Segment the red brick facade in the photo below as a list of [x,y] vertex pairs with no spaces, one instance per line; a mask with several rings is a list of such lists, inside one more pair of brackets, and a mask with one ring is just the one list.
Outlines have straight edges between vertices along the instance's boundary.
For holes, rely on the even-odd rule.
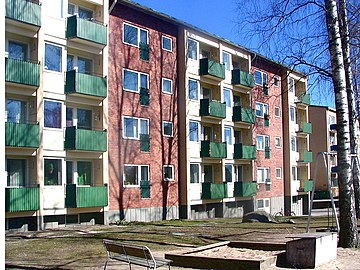
[[[109,204],[110,210],[124,210],[132,208],[145,208],[173,206],[178,206],[178,137],[177,92],[177,28],[171,24],[117,3],[110,16],[109,29],[109,76],[108,80],[109,114]],[[141,198],[141,187],[123,187],[123,172],[124,164],[141,165],[150,165],[151,198]],[[140,139],[123,139],[123,116],[128,116],[149,119],[150,152],[140,152]],[[123,90],[123,68],[149,75],[149,91],[150,99],[149,106],[140,105],[140,94]],[[124,22],[148,31],[149,60],[141,60],[139,47],[126,44],[123,41]],[[163,181],[163,165],[174,165],[174,181]],[[162,136],[162,121],[173,122],[173,137]],[[162,92],[162,78],[172,79],[173,93],[169,94]],[[162,49],[162,35],[172,39],[172,52]]]

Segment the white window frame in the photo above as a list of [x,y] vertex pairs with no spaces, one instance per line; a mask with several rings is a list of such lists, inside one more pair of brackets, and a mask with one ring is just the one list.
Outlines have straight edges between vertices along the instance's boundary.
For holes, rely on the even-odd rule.
[[[166,51],[172,52],[173,50],[173,43],[172,45],[173,41],[172,38],[168,37],[169,36],[162,35],[162,42],[161,40],[162,45],[162,49]],[[170,40],[170,49],[164,48],[164,39]]]
[[[199,42],[189,37],[187,37],[186,55],[187,59],[194,61],[198,61],[199,57]],[[189,40],[190,40],[196,43],[196,58],[190,58],[189,55],[189,49],[188,51],[189,47]]]
[[[162,128],[163,132],[162,132],[164,137],[173,137],[174,135],[174,127],[173,122],[169,121],[163,121],[162,124]],[[165,134],[165,127],[164,125],[166,124],[170,124],[171,126],[171,134],[169,135],[170,134]]]
[[296,120],[296,111],[295,107],[291,106],[290,107],[289,113],[290,117],[290,121],[293,122],[297,121]]
[[[225,177],[224,182],[229,183],[235,182],[234,181],[234,168],[233,164],[228,163],[227,164],[226,163],[224,168],[225,172]],[[231,177],[230,181],[227,181],[226,176],[226,166],[229,166],[231,167],[231,173],[230,177]]]
[[[149,119],[144,118],[140,118],[129,116],[123,116],[122,122],[123,134],[123,138],[125,139],[129,139],[140,140],[140,134],[149,134]],[[137,137],[127,137],[125,131],[125,120],[126,118],[130,119],[134,119],[137,120]],[[142,133],[140,132],[141,128],[141,120],[146,121],[147,123],[147,133]]]
[[[197,184],[201,183],[201,167],[199,163],[190,163],[189,169],[190,171],[190,175],[189,180],[190,178],[190,184]],[[198,177],[197,182],[191,182],[191,165],[195,165],[197,167],[198,171]]]
[[[147,43],[145,44],[149,44],[149,32],[148,30],[134,25],[126,22],[124,22],[123,25],[123,35],[122,42],[125,44],[139,48],[140,41],[141,37],[140,34],[140,30],[142,30],[146,32],[147,34]],[[131,43],[125,42],[125,25],[127,25],[133,27],[137,29],[137,38],[138,44],[136,45]]]
[[[200,140],[201,135],[200,132],[200,123],[197,121],[191,121],[190,119],[189,124],[189,141],[192,142],[199,142]],[[191,140],[190,135],[191,131],[190,130],[190,123],[195,123],[197,126],[197,140],[195,141]]]
[[[232,67],[232,56],[229,52],[223,51],[222,52],[222,61],[225,67],[226,72],[227,71],[231,71]],[[227,63],[225,63],[224,59],[224,55],[228,55],[229,56],[228,58],[229,62]],[[228,64],[228,69],[227,67]]]
[[298,173],[297,169],[299,169],[295,166],[292,166],[291,169],[291,180],[293,181],[297,181],[298,179]]
[[277,179],[281,179],[282,177],[282,168],[281,167],[277,167],[276,170],[276,177]]
[[[233,136],[234,138],[233,132],[233,128],[230,126],[224,126],[224,139],[228,146],[229,145],[233,145]],[[226,130],[230,131],[230,141],[228,144],[228,141],[226,139]]]
[[[267,147],[269,147],[270,140],[270,136],[266,135],[257,135],[256,138],[256,146],[257,150],[264,151],[265,151],[266,146]],[[258,137],[259,138],[261,137],[263,141],[263,146],[265,147],[258,147],[261,146],[258,141]],[[268,145],[267,143],[268,141]]]
[[[275,117],[280,118],[281,116],[281,108],[279,106],[275,106],[274,109],[274,113]],[[278,110],[279,113],[278,114],[276,113]]]
[[[174,181],[174,177],[175,179],[174,174],[175,174],[174,171],[174,165],[163,165],[163,180],[166,181]],[[172,177],[170,178],[166,178],[165,175],[165,168],[171,168],[172,172]]]
[[282,145],[281,141],[281,137],[277,136],[275,138],[275,147],[277,148],[281,148]]
[[[233,107],[232,106],[232,90],[228,88],[223,88],[223,102],[226,103],[226,107],[229,108]],[[225,99],[225,92],[228,92],[229,94],[229,101],[227,104],[227,101]]]
[[[150,182],[150,165],[129,164],[124,164],[123,169],[123,187],[140,187],[141,175],[141,168],[143,167],[147,167],[148,182],[149,180]],[[131,167],[137,167],[137,180],[136,178],[137,184],[133,185],[129,185],[125,184],[125,168],[126,166]]]
[[[136,71],[129,69],[124,68],[122,73],[123,77],[123,81],[122,86],[123,90],[126,91],[136,93],[140,93],[141,83],[141,76],[139,75],[145,75],[147,78],[147,89],[149,89],[149,74]],[[137,79],[138,87],[137,91],[130,89],[126,89],[124,86],[125,75],[125,71],[130,71],[128,72],[136,73],[137,75]]]
[[289,82],[288,85],[289,83],[288,87],[288,91],[292,93],[295,91],[295,79],[291,77],[289,77],[288,82]]
[[[170,79],[166,78],[162,78],[162,92],[166,94],[173,94],[173,81]],[[164,82],[166,81],[170,82],[170,92],[164,90]]]
[[[64,70],[64,63],[63,59],[64,51],[64,47],[50,42],[45,42],[44,49],[44,56],[43,67],[44,71],[53,73],[57,73],[58,74],[63,72]],[[48,45],[60,48],[61,49],[60,64],[60,71],[49,69],[46,65],[46,45]]]
[[[68,56],[72,56],[73,58],[73,66],[72,70],[74,70],[78,71],[78,59],[81,58],[92,61],[91,62],[91,69],[89,74],[91,75],[94,74],[94,63],[96,61],[92,58],[85,57],[78,55],[70,53],[67,54],[67,59],[68,61]],[[66,65],[66,69],[68,72],[67,67],[67,62]],[[87,74],[89,73],[85,73],[83,74]]]
[[[269,114],[269,105],[264,103],[259,102],[255,102],[255,113],[256,117],[263,118],[264,118],[264,116]],[[260,115],[257,114],[258,109],[256,108],[259,107],[260,107]]]
[[[263,86],[263,85],[268,83],[268,74],[265,72],[259,70],[255,70],[254,73],[254,77],[255,83],[256,85]],[[261,84],[257,83],[256,80],[256,76],[255,72],[256,74],[257,72],[261,74]]]
[[[258,184],[262,184],[267,183],[266,180],[266,179],[270,179],[270,168],[266,167],[258,167],[257,170],[257,180],[256,180]],[[259,171],[261,174],[261,180],[259,176],[259,174],[260,176]]]
[[[290,139],[290,148],[292,152],[297,152],[297,145],[296,136],[294,136],[292,135]],[[294,145],[294,149],[293,146],[293,144]],[[294,144],[293,143],[294,141]]]
[[88,10],[86,11],[91,11],[92,13],[92,19],[94,19],[94,10],[91,9],[77,4],[71,3],[69,1],[68,6],[71,5],[74,7],[74,13],[72,14],[69,13],[69,10],[67,6],[67,16],[69,17],[75,15],[78,17],[79,17],[79,9]]
[[[199,81],[191,78],[189,78],[188,81],[188,92],[187,90],[188,99],[194,101],[199,101],[200,95],[200,88]],[[195,99],[190,98],[190,81],[196,82],[197,86],[197,98]]]

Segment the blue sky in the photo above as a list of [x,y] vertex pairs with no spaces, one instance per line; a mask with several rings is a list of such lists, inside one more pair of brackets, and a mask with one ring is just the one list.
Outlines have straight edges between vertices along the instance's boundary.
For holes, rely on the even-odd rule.
[[[239,19],[239,12],[237,9],[237,0],[191,0],[132,0],[144,6],[145,6],[166,14],[195,26],[245,47],[263,54],[265,54],[257,49],[256,39],[249,40],[249,39],[242,38],[237,27],[237,23]],[[311,103],[315,105],[321,105],[334,107],[334,96],[329,94],[329,92],[318,91],[319,87],[324,88],[324,86],[317,86],[309,90],[311,95]]]

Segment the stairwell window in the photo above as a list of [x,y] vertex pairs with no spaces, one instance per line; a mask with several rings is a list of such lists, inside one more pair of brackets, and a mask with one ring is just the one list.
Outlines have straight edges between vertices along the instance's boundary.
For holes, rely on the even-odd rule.
[[190,141],[197,142],[199,142],[199,123],[194,121],[190,121],[189,124],[189,135]]
[[44,127],[51,128],[62,128],[62,104],[61,102],[57,102],[46,100],[44,102]]
[[60,72],[62,71],[62,47],[54,45],[47,43],[45,43],[45,62],[44,69],[47,70],[51,71]]
[[123,40],[124,43],[129,45],[133,45],[134,46],[139,47],[140,43],[144,44],[148,44],[148,31],[144,29],[131,25],[127,23],[124,23]]
[[225,66],[225,70],[230,71],[231,69],[231,54],[227,52],[223,51],[222,53],[223,59],[223,63]]
[[199,176],[200,168],[200,164],[195,163],[191,163],[193,164],[190,164],[190,183],[199,183],[200,181],[200,174]]
[[189,99],[194,100],[198,100],[199,94],[199,86],[197,81],[195,80],[189,79],[189,86],[188,84],[189,90]]
[[188,38],[187,41],[187,51],[188,49],[187,56],[188,58],[194,60],[198,60],[198,42],[192,39]]
[[44,185],[61,185],[62,183],[62,160],[60,159],[49,159],[45,158],[44,161]]
[[223,97],[225,104],[226,102],[226,107],[230,108],[231,106],[231,95],[232,93],[230,89],[224,88],[223,91]]

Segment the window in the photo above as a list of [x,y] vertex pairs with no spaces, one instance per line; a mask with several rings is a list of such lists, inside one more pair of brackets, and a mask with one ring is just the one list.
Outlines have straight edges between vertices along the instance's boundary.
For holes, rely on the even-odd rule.
[[268,78],[267,74],[258,70],[255,70],[255,84],[263,86],[263,85],[268,83]]
[[199,176],[200,169],[200,165],[198,164],[190,164],[190,183],[199,183],[200,181],[200,174]]
[[77,127],[83,129],[91,129],[92,127],[92,112],[91,110],[83,109],[77,109]]
[[224,127],[224,136],[225,140],[228,145],[232,145],[232,128],[230,127]]
[[162,78],[162,92],[170,94],[174,93],[173,92],[172,80],[164,78]]
[[262,199],[258,199],[257,202],[257,208],[260,209],[264,208],[264,200]]
[[27,117],[26,118],[27,114],[26,102],[20,100],[8,99],[6,101],[6,122],[21,123],[26,123]]
[[281,137],[275,137],[275,147],[280,148],[281,146]]
[[147,165],[124,165],[124,171],[123,176],[124,182],[124,186],[138,186],[140,185],[140,181],[149,181],[149,166]]
[[44,103],[44,126],[50,128],[62,128],[62,122],[61,124],[62,116],[62,103],[45,100]]
[[125,69],[123,71],[123,90],[139,93],[140,88],[148,89],[149,80],[148,79],[148,74],[141,73]]
[[277,88],[279,85],[279,81],[280,83],[279,79],[280,78],[276,76],[272,79],[274,80],[274,84]]
[[225,182],[232,182],[233,168],[234,167],[230,164],[226,164],[225,167]]
[[336,124],[336,117],[333,115],[329,115],[328,120],[329,121],[329,125]]
[[164,181],[173,181],[174,179],[174,166],[172,165],[164,165],[163,169],[163,173]]
[[231,54],[230,54],[226,52],[224,50],[222,54],[223,58],[223,63],[225,66],[225,70],[230,71],[231,69]]
[[269,136],[265,135],[257,135],[256,138],[256,142],[257,150],[265,150],[265,147],[269,147]]
[[291,177],[293,181],[297,181],[297,167],[292,167],[291,170]]
[[243,180],[243,166],[241,165],[236,165],[235,168],[236,181],[238,182],[242,182]]
[[10,187],[21,187],[25,186],[26,168],[26,160],[24,159],[6,159],[7,180],[7,186]]
[[93,17],[93,11],[89,9],[86,9],[70,3],[68,3],[68,16],[77,15],[81,18],[87,20],[91,20]]
[[276,168],[276,178],[280,178],[278,179],[282,178],[282,168]]
[[62,183],[62,179],[61,175],[62,169],[61,163],[62,165],[62,160],[58,159],[44,159],[44,185],[61,185]]
[[77,63],[77,70],[79,73],[88,74],[92,74],[92,66],[93,68],[92,60],[90,59],[85,58],[81,57],[76,57]]
[[136,46],[138,47],[140,43],[147,44],[148,44],[148,31],[126,23],[124,23],[124,27],[123,42],[127,44]]
[[269,113],[269,111],[268,104],[260,103],[261,102],[256,102],[255,105],[255,113],[257,117],[259,117],[263,118],[265,116],[263,115],[268,115]]
[[163,136],[173,137],[173,123],[171,122],[163,121]]
[[44,65],[45,70],[49,70],[59,72],[63,71],[62,70],[62,48],[58,46],[53,45],[46,43],[45,46],[45,67]]
[[289,78],[289,90],[288,88],[289,92],[294,92],[295,82],[293,78]]
[[203,168],[204,182],[207,183],[213,183],[213,166],[211,165],[204,165]]
[[67,107],[66,110],[66,127],[70,127],[74,126],[73,117],[73,108],[71,108]]
[[231,107],[231,90],[229,89],[224,88],[223,90],[223,94],[224,102],[226,103],[226,107]]
[[290,120],[293,122],[295,122],[295,107],[290,107]]
[[241,97],[236,95],[234,95],[233,98],[233,105],[236,106],[241,106]]
[[147,119],[143,119],[131,117],[124,117],[123,120],[123,137],[129,139],[140,139],[140,134],[149,134],[149,120]]
[[296,137],[295,136],[291,136],[291,151],[296,151]]
[[198,100],[198,97],[199,93],[198,95],[199,89],[198,82],[194,80],[190,79],[189,80],[189,99],[194,100]]
[[187,51],[188,49],[187,55],[189,59],[198,60],[198,42],[193,40],[189,38],[187,40]]
[[208,88],[204,87],[202,87],[202,97],[203,99],[207,99],[212,100],[212,90]]
[[275,106],[274,111],[276,117],[280,117],[281,115],[280,107]]
[[199,124],[198,122],[190,121],[189,124],[189,133],[190,141],[197,142],[199,141]]
[[171,52],[172,50],[172,39],[168,37],[164,36],[162,36],[162,49],[166,50]]
[[66,161],[66,184],[73,184],[74,182],[73,170],[74,164],[73,166],[73,161]]
[[92,163],[88,161],[77,161],[77,175],[78,173],[77,184],[80,185],[91,185],[92,183]]
[[257,171],[257,183],[267,183],[265,182],[270,181],[266,179],[270,179],[270,169],[268,168],[258,168]]
[[28,45],[13,41],[9,41],[8,44],[8,54],[9,58],[21,60],[26,60],[27,58],[27,46]]

